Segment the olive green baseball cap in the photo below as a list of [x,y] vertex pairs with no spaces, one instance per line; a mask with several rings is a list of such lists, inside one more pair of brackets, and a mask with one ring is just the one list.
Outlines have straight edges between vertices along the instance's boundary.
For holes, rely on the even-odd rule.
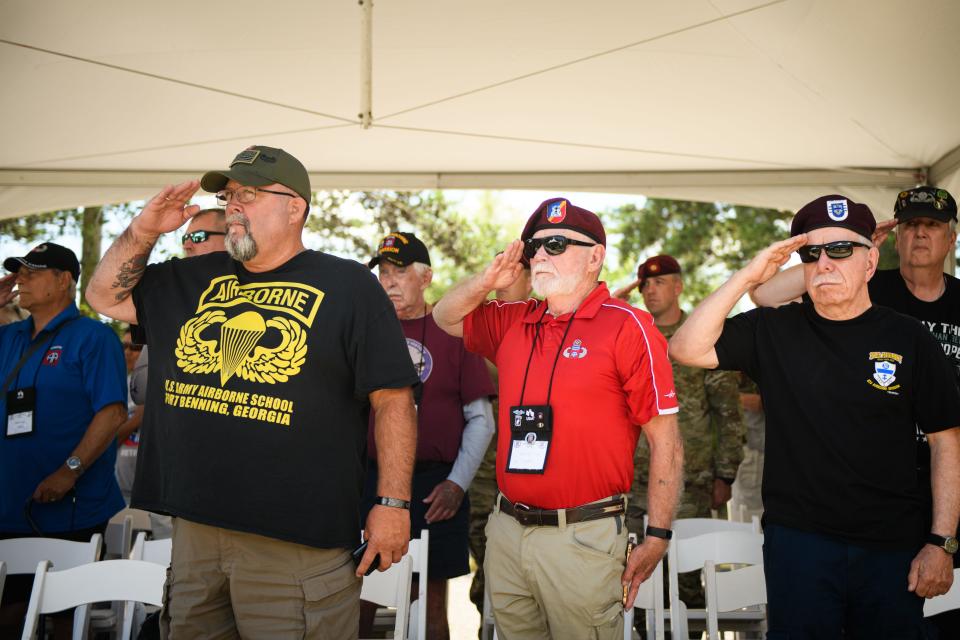
[[227,170],[216,170],[206,172],[201,179],[201,186],[205,191],[215,193],[224,189],[228,181],[232,179],[245,186],[259,187],[276,183],[290,188],[303,198],[309,207],[311,199],[311,192],[309,176],[303,164],[293,156],[281,149],[258,145],[249,147],[235,156]]

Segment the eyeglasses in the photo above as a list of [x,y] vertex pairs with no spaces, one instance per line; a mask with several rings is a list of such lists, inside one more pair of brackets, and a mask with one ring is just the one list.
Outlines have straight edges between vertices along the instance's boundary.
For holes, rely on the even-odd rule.
[[184,245],[188,239],[195,244],[207,241],[211,236],[218,235],[226,235],[225,232],[200,230],[200,231],[189,232],[184,234],[181,239]]
[[572,245],[589,247],[596,246],[596,243],[590,243],[573,239],[560,235],[555,235],[538,238],[530,238],[524,241],[523,255],[528,259],[532,259],[542,245],[548,255],[554,256],[559,255],[565,252],[568,246]]
[[835,241],[830,243],[815,245],[805,245],[796,250],[800,257],[802,263],[812,263],[818,261],[823,250],[828,257],[835,260],[849,258],[853,253],[854,248],[858,247],[871,248],[870,245],[852,241]]
[[135,343],[122,342],[124,350],[127,350],[137,352],[142,351],[144,345],[134,344]]
[[296,194],[293,194],[271,190],[251,187],[242,187],[235,190],[222,190],[216,193],[217,202],[221,205],[227,205],[235,197],[238,203],[242,204],[246,204],[255,200],[257,192],[261,192],[285,196],[293,198],[300,197]]

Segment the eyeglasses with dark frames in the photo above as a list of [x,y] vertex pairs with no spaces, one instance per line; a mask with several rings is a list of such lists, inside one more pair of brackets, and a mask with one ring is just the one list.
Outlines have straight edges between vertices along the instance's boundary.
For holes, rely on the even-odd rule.
[[596,246],[596,243],[591,243],[573,239],[560,235],[555,235],[538,238],[530,238],[524,241],[523,255],[528,259],[532,259],[542,245],[547,254],[553,256],[559,255],[565,252],[568,246],[572,245],[589,247]]
[[247,204],[255,200],[257,192],[269,193],[269,194],[285,196],[293,198],[299,197],[299,194],[294,194],[272,190],[252,187],[240,187],[239,189],[233,190],[225,189],[216,193],[216,198],[218,203],[223,206],[227,205],[235,197],[238,203],[243,204]]
[[812,263],[818,261],[822,252],[826,253],[827,257],[835,260],[844,259],[850,257],[856,247],[871,248],[871,245],[853,241],[844,240],[821,244],[804,245],[797,250],[802,263]]
[[208,240],[211,236],[218,235],[226,235],[225,232],[215,231],[200,230],[183,234],[181,240],[185,244],[188,239],[195,244],[202,243]]

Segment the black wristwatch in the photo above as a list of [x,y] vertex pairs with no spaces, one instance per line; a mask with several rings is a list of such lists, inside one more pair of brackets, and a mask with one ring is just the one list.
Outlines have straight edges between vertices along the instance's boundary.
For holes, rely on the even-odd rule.
[[396,498],[377,496],[375,502],[375,504],[391,507],[410,510],[410,502]]
[[670,540],[673,534],[672,530],[668,529],[655,527],[648,525],[645,531],[645,535],[660,538],[666,540]]
[[958,541],[956,537],[949,536],[945,537],[932,533],[928,534],[927,543],[941,548],[947,553],[952,555],[956,553],[958,549]]

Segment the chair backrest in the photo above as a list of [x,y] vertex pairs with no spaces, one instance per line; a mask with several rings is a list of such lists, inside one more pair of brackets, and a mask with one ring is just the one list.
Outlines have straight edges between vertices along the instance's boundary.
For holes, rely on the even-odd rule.
[[674,538],[683,539],[721,531],[743,531],[757,533],[761,532],[760,524],[758,516],[753,516],[750,522],[739,522],[721,519],[709,518],[687,518],[674,520],[671,525]]
[[[165,568],[153,563],[130,560],[109,560],[82,565],[61,571],[50,571],[50,563],[42,560],[37,567],[33,587],[24,627],[23,640],[33,640],[39,616],[91,603],[113,601],[135,601],[160,606],[166,574]],[[129,638],[132,630],[124,627],[121,638]]]
[[110,520],[111,523],[122,523],[128,515],[132,520],[132,526],[134,530],[141,531],[152,531],[153,526],[153,522],[150,517],[150,512],[138,509],[128,507],[115,514]]
[[157,564],[166,567],[171,564],[172,554],[172,539],[168,538],[157,540],[146,540],[146,534],[140,531],[137,535],[129,556],[133,560],[140,560]]
[[762,551],[763,535],[749,531],[735,530],[727,530],[686,538],[673,537],[668,548],[668,586],[671,616],[671,627],[683,637],[687,630],[686,605],[679,599],[679,573],[702,569],[706,562],[755,565],[763,563]]
[[2,561],[0,561],[0,602],[2,602],[2,598],[5,581],[6,575],[6,564]]
[[394,563],[388,570],[382,572],[376,571],[369,576],[364,577],[360,598],[379,605],[396,609],[396,615],[394,633],[394,639],[407,639],[407,634],[410,604],[409,594],[411,586],[413,561],[411,555],[407,554],[398,563]]
[[704,566],[704,571],[708,636],[710,640],[720,640],[718,614],[722,612],[734,611],[745,607],[767,603],[763,564],[758,564],[729,571],[717,572],[715,562],[707,561]]
[[131,549],[133,534],[133,519],[131,515],[126,515],[121,518],[114,516],[108,524],[104,535],[105,553],[107,558],[115,559],[128,557]]
[[[658,640],[664,640],[665,635],[664,630],[665,622],[663,588],[663,561],[661,560],[656,566],[650,577],[641,584],[632,609],[625,611],[624,619],[624,640],[631,640],[633,631],[635,610],[639,609],[645,612],[646,618],[647,639],[652,637]],[[636,535],[631,533],[629,535],[632,542],[636,543]],[[649,635],[652,630],[653,636]]]
[[930,617],[950,610],[960,609],[960,577],[960,568],[954,570],[954,579],[951,588],[946,594],[925,600],[923,610],[924,617]]
[[50,561],[52,570],[59,571],[94,562],[98,559],[102,543],[101,534],[94,534],[89,542],[79,542],[49,538],[19,538],[0,540],[0,559],[6,563],[7,573],[11,575],[36,573],[38,562],[45,560]]
[[412,572],[418,576],[418,597],[411,605],[409,619],[408,637],[414,640],[425,640],[426,634],[427,592],[429,544],[429,529],[422,529],[419,539],[410,539],[408,553],[412,560]]

